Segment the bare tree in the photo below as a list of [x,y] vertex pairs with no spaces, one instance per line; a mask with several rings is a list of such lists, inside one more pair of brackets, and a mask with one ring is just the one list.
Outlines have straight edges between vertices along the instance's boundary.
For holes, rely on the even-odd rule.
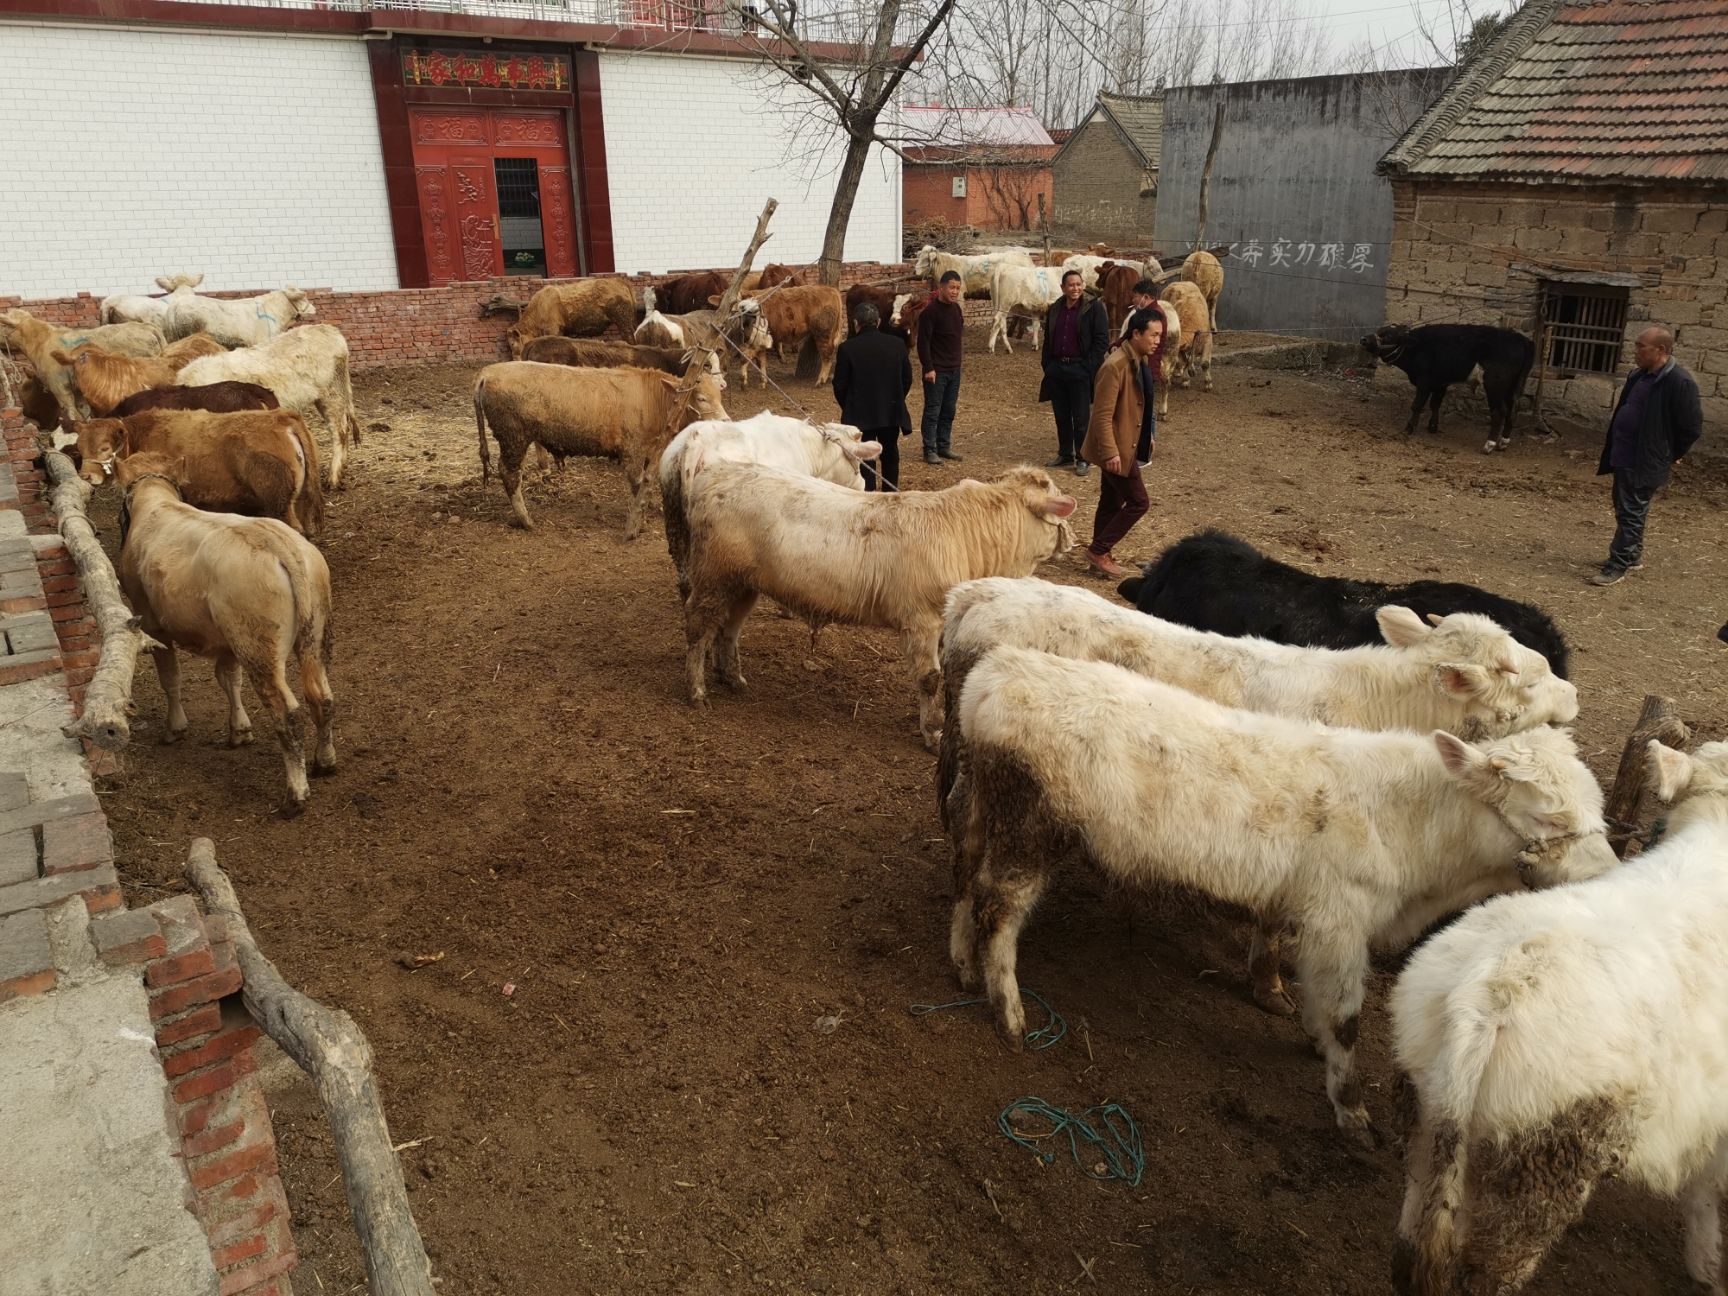
[[904,78],[948,21],[956,0],[934,0],[934,4],[884,0],[822,15],[837,34],[851,36],[846,54],[839,58],[823,58],[799,32],[795,0],[757,0],[748,22],[751,42],[767,63],[799,85],[838,126],[846,141],[818,265],[820,283],[839,285],[848,225],[871,147],[880,145],[904,156],[891,128],[894,104]]

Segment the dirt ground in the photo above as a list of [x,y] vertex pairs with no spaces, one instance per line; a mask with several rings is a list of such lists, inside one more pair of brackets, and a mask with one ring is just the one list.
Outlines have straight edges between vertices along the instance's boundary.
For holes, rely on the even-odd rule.
[[[283,779],[267,738],[238,753],[196,742],[157,751],[164,701],[147,667],[140,673],[138,745],[107,802],[130,887],[145,902],[177,889],[189,839],[211,835],[265,946],[294,984],[353,1013],[370,1037],[417,1215],[445,1293],[959,1293],[1105,1291],[1228,1296],[1384,1293],[1402,1173],[1395,1151],[1353,1155],[1335,1135],[1317,1062],[1296,1024],[1262,1015],[1245,997],[1243,927],[1192,906],[1129,902],[1075,876],[1053,888],[1021,942],[1021,977],[1067,1017],[1069,1037],[1047,1052],[1008,1056],[979,1007],[913,1016],[908,1006],[957,998],[946,953],[950,877],[912,695],[887,632],[830,627],[813,654],[803,627],[758,610],[743,640],[751,689],[698,714],[684,703],[681,619],[657,524],[624,546],[622,477],[612,464],[582,461],[527,488],[539,530],[512,530],[497,479],[481,489],[469,395],[475,365],[363,374],[356,389],[368,435],[324,540],[336,585],[340,768],[296,821],[273,818]],[[1645,691],[1671,693],[1707,736],[1724,728],[1722,475],[1688,464],[1654,507],[1645,571],[1606,591],[1583,585],[1613,527],[1593,433],[1484,458],[1475,419],[1405,440],[1403,387],[1219,365],[1216,393],[1175,392],[1149,477],[1153,509],[1118,556],[1142,560],[1199,525],[1222,524],[1283,558],[1332,574],[1462,579],[1545,606],[1573,639],[1584,750],[1605,779]],[[1675,1211],[1611,1188],[1558,1249],[1531,1292],[1685,1292]],[[974,330],[955,437],[960,470],[904,456],[909,489],[1050,457],[1054,442],[1032,354],[987,357]],[[304,1084],[277,1092],[277,1126],[301,1254],[298,1293],[352,1293],[363,1280],[326,1128]],[[998,1113],[1028,1094],[1074,1111],[1110,1099],[1130,1111],[1145,1141],[1140,1187],[1089,1180],[1062,1147],[1048,1165],[1001,1137]],[[1375,978],[1362,1030],[1369,1106],[1384,1129],[1392,1121],[1384,1007],[1390,966]],[[221,693],[201,663],[186,672],[194,739],[219,735]],[[831,400],[780,372],[791,397],[832,418]],[[1089,537],[1097,476],[1073,482]],[[1077,561],[1060,560],[1042,574],[1084,584]],[[727,404],[742,415],[764,403],[733,386]]]

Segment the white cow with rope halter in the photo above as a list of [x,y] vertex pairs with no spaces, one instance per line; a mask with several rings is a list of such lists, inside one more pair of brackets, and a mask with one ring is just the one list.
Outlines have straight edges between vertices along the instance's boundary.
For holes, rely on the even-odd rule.
[[172,298],[162,326],[169,341],[203,331],[228,347],[256,346],[269,341],[300,321],[314,317],[317,310],[306,293],[292,286],[253,297],[227,300],[192,294]]

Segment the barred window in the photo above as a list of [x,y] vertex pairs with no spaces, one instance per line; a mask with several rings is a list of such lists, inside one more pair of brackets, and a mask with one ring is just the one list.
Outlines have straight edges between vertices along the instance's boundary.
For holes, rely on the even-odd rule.
[[1620,370],[1629,303],[1628,288],[1601,284],[1545,280],[1542,285],[1542,316],[1548,367],[1562,373],[1616,373]]

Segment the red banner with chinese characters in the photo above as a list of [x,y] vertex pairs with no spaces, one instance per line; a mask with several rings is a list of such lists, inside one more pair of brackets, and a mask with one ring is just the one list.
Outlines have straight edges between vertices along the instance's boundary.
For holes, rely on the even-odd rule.
[[572,84],[571,62],[567,56],[425,50],[407,50],[402,55],[404,84],[413,87],[453,87],[568,92]]

